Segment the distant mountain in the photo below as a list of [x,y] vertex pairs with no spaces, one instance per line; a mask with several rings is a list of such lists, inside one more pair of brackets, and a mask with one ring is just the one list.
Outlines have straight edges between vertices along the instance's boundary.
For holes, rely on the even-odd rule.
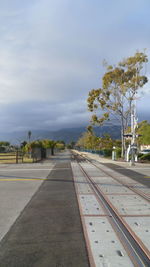
[[[61,129],[56,131],[38,130],[32,131],[31,140],[44,139],[62,140],[66,142],[64,143],[71,143],[69,142],[74,141],[76,142],[82,135],[86,130],[86,127],[80,127],[76,128],[71,128]],[[95,127],[94,130],[96,135],[102,137],[105,133],[110,134],[110,136],[114,139],[120,139],[121,136],[120,131],[120,126],[115,125],[111,126],[105,126]],[[12,143],[13,144],[17,144],[22,142],[23,141],[28,139],[27,132],[23,132],[25,131],[21,132],[3,133],[0,133],[0,141],[8,141]]]
[[[77,141],[82,135],[86,130],[86,127],[80,127],[76,128],[73,128],[63,129],[53,132],[51,132],[52,136],[52,139],[57,140],[63,140],[67,143],[70,143],[72,141]],[[114,139],[120,139],[121,135],[120,134],[120,126],[102,126],[100,127],[96,127],[95,126],[94,131],[96,135],[101,137],[104,136],[105,133],[110,134],[110,136]]]

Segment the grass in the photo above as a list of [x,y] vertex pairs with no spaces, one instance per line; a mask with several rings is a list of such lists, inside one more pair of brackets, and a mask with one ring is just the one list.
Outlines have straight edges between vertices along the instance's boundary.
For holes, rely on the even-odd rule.
[[[0,153],[0,164],[15,164],[16,162],[16,153]],[[22,161],[22,157],[18,157],[18,163],[29,163],[33,163],[33,159],[26,156],[23,157],[23,162]]]
[[33,163],[33,158],[24,157],[23,159],[23,163]]

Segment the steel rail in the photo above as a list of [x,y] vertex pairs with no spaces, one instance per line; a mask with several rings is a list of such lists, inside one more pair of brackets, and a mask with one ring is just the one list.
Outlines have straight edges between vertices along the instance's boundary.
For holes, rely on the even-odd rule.
[[[150,197],[149,197],[145,194],[139,190],[132,187],[133,186],[125,183],[124,183],[117,178],[113,176],[113,175],[106,171],[101,168],[92,162],[91,161],[90,159],[82,155],[79,156],[82,157],[88,161],[94,166],[105,173],[106,174],[108,175],[115,180],[124,186],[131,190],[135,193],[137,194],[149,202],[150,202]],[[79,155],[78,153],[77,155]]]
[[[117,235],[119,234],[119,238],[124,247],[135,266],[150,266],[150,256],[149,251],[144,247],[143,249],[143,244],[140,238],[138,241],[137,239],[133,232],[129,230],[124,222],[124,221],[119,215],[116,209],[111,204],[111,203],[96,185],[93,181],[92,179],[87,173],[78,161],[80,161],[79,160],[75,154],[73,154],[80,168],[84,174],[87,180],[89,181],[92,188],[97,197],[101,202],[109,217],[108,218],[110,221]],[[92,164],[90,161],[89,162]],[[141,242],[137,242],[140,241],[141,241]]]

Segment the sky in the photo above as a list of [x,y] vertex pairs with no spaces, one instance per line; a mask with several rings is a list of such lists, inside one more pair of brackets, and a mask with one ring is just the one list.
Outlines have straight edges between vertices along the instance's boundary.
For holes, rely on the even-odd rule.
[[[142,51],[146,48],[146,52],[150,60],[150,0],[78,0],[28,0],[24,1],[16,0],[0,0],[0,115],[1,132],[37,130],[55,130],[63,128],[69,128],[88,125],[91,115],[87,110],[86,98],[87,100],[89,90],[101,87],[101,80],[105,70],[102,63],[104,59],[111,64],[116,64],[124,58],[134,55],[137,50]],[[137,108],[139,120],[150,119],[150,110],[149,106],[150,92],[150,81],[143,90],[144,94],[137,102]],[[150,64],[148,63],[146,67],[146,76],[150,78]]]

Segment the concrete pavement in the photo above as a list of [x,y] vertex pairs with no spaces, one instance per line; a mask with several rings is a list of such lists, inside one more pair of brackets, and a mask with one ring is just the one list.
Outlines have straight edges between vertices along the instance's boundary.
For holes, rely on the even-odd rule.
[[40,186],[45,178],[47,177],[54,165],[53,163],[45,164],[38,163],[36,164],[20,164],[0,165],[0,241],[8,231],[17,218]]
[[[49,168],[49,174],[45,181],[35,179],[31,181],[0,181],[0,187],[4,182],[3,187],[4,192],[2,199],[6,193],[5,202],[7,197],[10,197],[9,204],[14,193],[14,205],[20,206],[18,208],[12,207],[9,208],[7,214],[7,203],[3,207],[4,217],[2,213],[0,215],[6,221],[9,216],[10,211],[16,210],[10,223],[11,227],[10,229],[0,242],[0,267],[28,267],[32,266],[41,267],[78,267],[88,267],[89,265],[79,212],[72,176],[72,172],[70,164],[70,156],[67,152],[54,158],[52,162],[57,163],[51,172]],[[27,177],[32,179],[37,177],[46,177],[47,173],[40,169],[34,176],[32,171],[25,174],[25,171],[19,170],[12,172],[1,171],[1,179],[6,173],[5,178],[9,176],[9,179],[13,179],[17,174],[24,179]],[[23,188],[25,188],[25,197],[23,194]],[[8,189],[6,182],[10,183]],[[48,169],[48,165],[46,165],[45,169]],[[14,224],[14,220],[18,216],[18,217]],[[30,195],[27,191],[31,191]],[[34,188],[31,190],[30,187]],[[43,162],[43,167],[45,166]]]
[[[131,178],[132,179],[140,183],[149,187],[150,187],[150,164],[148,163],[135,163],[135,166],[130,166],[129,162],[118,161],[114,161],[108,158],[105,158],[98,155],[87,152],[79,152],[83,155],[84,157],[84,155],[90,159],[95,160],[117,172]],[[76,152],[78,152],[77,150]]]
[[[73,181],[71,165],[70,166],[71,158],[69,152],[65,152],[54,157],[42,163],[31,164],[3,165],[0,166],[0,236],[1,240],[0,245],[0,266],[3,267],[76,267],[89,267],[89,262],[80,217]],[[128,177],[149,186],[150,165],[146,164],[137,164],[132,168],[128,163],[120,162],[114,162],[109,159],[101,158],[97,155],[89,154],[85,154],[91,159],[96,160],[118,173],[123,173]],[[80,190],[86,189],[87,184],[83,183],[79,183]]]

